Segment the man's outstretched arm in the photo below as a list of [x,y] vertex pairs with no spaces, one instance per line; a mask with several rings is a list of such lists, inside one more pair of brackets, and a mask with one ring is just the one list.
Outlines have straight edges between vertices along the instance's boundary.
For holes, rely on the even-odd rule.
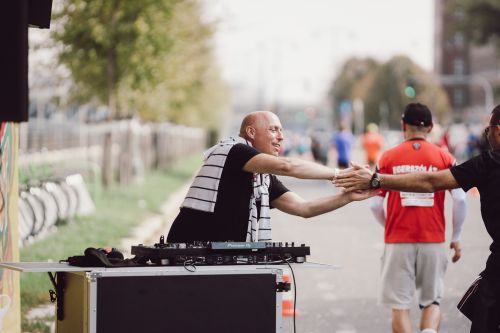
[[[421,172],[395,175],[383,174],[379,174],[381,188],[392,190],[420,192],[425,193],[429,193],[447,189],[459,188],[459,185],[449,169],[434,172]],[[370,182],[373,172],[369,169],[353,163],[353,168],[342,170],[340,172],[333,181],[336,186],[344,188],[347,192],[355,190],[370,189]]]
[[272,155],[261,153],[251,158],[244,166],[242,170],[255,173],[267,173],[277,175],[287,176],[304,179],[315,179],[332,180],[336,173],[335,169],[324,166],[320,164],[300,159],[294,158],[272,156]]
[[290,190],[271,202],[272,206],[286,213],[307,218],[330,212],[344,206],[353,201],[364,200],[377,194],[377,191],[369,190],[371,191],[356,191],[347,193],[345,192],[330,196],[307,201],[294,192]]

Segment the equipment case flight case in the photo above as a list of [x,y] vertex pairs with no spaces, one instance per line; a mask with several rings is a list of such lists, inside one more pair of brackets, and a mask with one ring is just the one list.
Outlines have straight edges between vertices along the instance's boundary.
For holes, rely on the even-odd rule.
[[[56,272],[57,310],[56,333],[131,333],[144,332],[153,333],[184,332],[234,332],[251,333],[282,332],[282,315],[283,265],[237,265],[184,267],[180,266],[133,267],[121,268],[80,268],[57,263],[50,264],[43,271],[26,268],[31,263],[17,263],[9,268],[29,272],[39,271]],[[24,265],[24,269],[19,269],[19,265]]]

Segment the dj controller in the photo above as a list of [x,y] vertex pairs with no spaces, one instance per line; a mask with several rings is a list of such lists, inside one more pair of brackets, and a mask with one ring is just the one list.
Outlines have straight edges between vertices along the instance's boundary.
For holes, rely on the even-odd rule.
[[294,242],[204,242],[182,243],[166,243],[161,235],[160,241],[152,246],[147,246],[140,244],[136,246],[132,246],[131,253],[143,261],[150,261],[152,264],[164,266],[191,265],[230,265],[247,264],[251,265],[268,264],[299,263],[306,262],[306,256],[310,254],[310,248],[303,244],[296,246]]

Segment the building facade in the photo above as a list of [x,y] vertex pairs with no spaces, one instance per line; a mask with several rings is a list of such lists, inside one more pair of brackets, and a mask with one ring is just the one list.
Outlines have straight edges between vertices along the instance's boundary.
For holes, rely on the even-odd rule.
[[466,19],[464,12],[456,6],[457,0],[435,0],[434,73],[441,78],[442,83],[447,92],[452,110],[451,122],[474,122],[483,121],[484,115],[490,112],[495,103],[494,93],[495,89],[500,83],[500,73],[499,69],[500,59],[500,52],[492,45],[478,46],[469,41],[465,32],[461,30],[460,24]]

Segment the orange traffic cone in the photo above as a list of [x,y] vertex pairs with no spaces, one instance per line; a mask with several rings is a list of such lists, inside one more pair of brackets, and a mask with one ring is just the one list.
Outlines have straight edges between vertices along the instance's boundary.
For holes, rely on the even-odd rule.
[[[290,289],[290,291],[286,292],[283,293],[282,306],[282,313],[283,317],[292,317],[297,316],[300,314],[299,313],[295,308],[293,287],[291,284]],[[284,273],[283,278],[283,282],[293,284],[290,280],[290,276]]]

